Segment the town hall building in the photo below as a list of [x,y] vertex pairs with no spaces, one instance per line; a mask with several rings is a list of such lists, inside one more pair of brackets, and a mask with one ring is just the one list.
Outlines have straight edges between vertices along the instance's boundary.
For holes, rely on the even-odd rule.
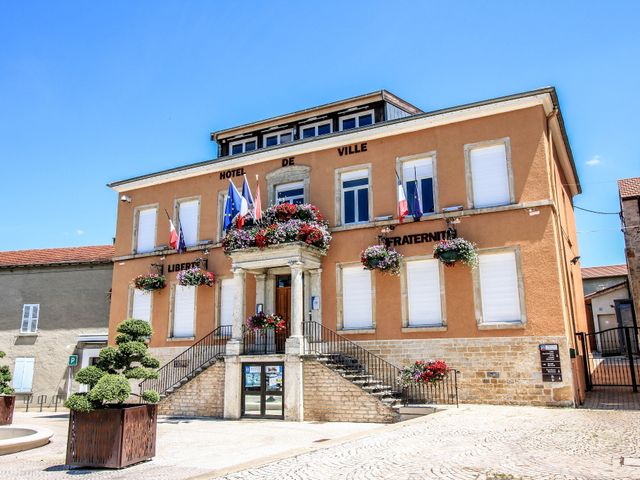
[[[384,90],[214,132],[210,136],[218,148],[215,159],[111,183],[119,198],[110,319],[110,343],[120,322],[129,316],[150,321],[154,332],[149,344],[154,355],[161,359],[160,379],[145,382],[161,394],[160,413],[219,416],[230,419],[245,417],[282,418],[286,420],[394,421],[403,393],[397,383],[399,369],[418,360],[442,359],[453,369],[442,389],[423,400],[505,404],[568,406],[581,402],[584,390],[574,336],[586,325],[572,198],[581,191],[555,88],[542,89],[434,111],[424,111]],[[315,205],[327,221],[331,239],[327,251],[299,242],[225,251],[223,225],[230,180],[239,190],[246,175],[255,197],[257,176],[264,210],[276,204]],[[457,237],[477,245],[477,266],[447,265],[433,256],[436,242]],[[363,249],[376,244],[386,244],[403,256],[398,276],[364,268],[360,260]],[[258,312],[277,314],[287,322],[285,331],[259,331],[247,327],[246,318]],[[212,286],[180,285],[177,277],[194,266],[215,274]],[[400,221],[398,210],[399,187],[410,200],[418,194],[423,215],[417,222],[409,215]],[[165,275],[167,287],[150,292],[134,288],[133,279],[148,272]],[[182,229],[186,251],[181,254],[169,247],[170,219]]]

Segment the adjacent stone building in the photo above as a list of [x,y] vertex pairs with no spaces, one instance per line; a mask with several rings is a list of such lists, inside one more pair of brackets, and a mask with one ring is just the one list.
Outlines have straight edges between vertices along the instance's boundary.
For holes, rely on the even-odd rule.
[[621,208],[622,226],[625,242],[625,253],[627,264],[630,289],[635,313],[640,312],[640,177],[622,179],[618,181]]
[[[46,395],[46,404],[55,403],[55,396],[61,402],[70,391],[75,391],[80,387],[70,379],[77,369],[91,364],[93,358],[97,357],[100,348],[106,346],[112,276],[112,266],[113,246],[107,245],[82,247],[11,251],[0,252],[0,349],[8,354],[3,360],[10,365],[13,376],[13,386],[18,397],[32,396],[35,403],[40,396]],[[77,367],[68,369],[69,355],[77,355]]]

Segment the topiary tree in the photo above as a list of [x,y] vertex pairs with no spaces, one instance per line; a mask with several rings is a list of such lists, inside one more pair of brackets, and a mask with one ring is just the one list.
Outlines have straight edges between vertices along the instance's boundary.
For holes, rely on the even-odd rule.
[[[0,365],[0,395],[11,395],[14,393],[14,389],[9,385],[10,380],[11,382],[12,377],[9,366],[5,365]],[[0,351],[0,358],[2,358],[6,355],[4,351]]]
[[[75,380],[90,387],[88,392],[72,394],[65,403],[66,407],[72,410],[88,412],[103,407],[108,404],[123,404],[132,393],[129,379],[144,379],[159,378],[156,370],[159,366],[159,361],[150,355],[148,351],[147,341],[152,333],[152,328],[148,322],[136,319],[127,319],[118,326],[115,341],[117,348],[109,346],[101,350],[96,365],[83,368],[75,376]],[[146,390],[139,396],[149,403],[157,403],[160,399],[159,394],[152,390]]]

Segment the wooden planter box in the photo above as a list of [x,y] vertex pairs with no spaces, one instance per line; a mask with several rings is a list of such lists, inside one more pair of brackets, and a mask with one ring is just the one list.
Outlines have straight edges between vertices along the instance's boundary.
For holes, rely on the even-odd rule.
[[0,425],[9,425],[12,423],[16,396],[11,395],[0,395]]
[[122,468],[143,461],[151,459],[155,456],[157,419],[157,405],[127,405],[106,408],[89,412],[70,411],[66,461],[67,465],[92,467],[115,468]]

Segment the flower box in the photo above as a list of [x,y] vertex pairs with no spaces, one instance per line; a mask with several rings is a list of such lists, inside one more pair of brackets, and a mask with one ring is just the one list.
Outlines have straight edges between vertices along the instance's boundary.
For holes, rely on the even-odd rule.
[[141,405],[122,405],[99,409],[89,412],[84,412],[71,410],[70,414],[66,458],[66,464],[76,466],[110,468],[122,468],[132,464],[151,459],[155,456],[157,421],[157,405],[143,404]]
[[16,396],[12,395],[0,395],[0,425],[9,425],[12,423]]
[[275,314],[266,315],[263,311],[256,314],[249,317],[246,321],[247,327],[253,330],[275,330],[276,333],[281,333],[286,331],[286,323],[283,318]]
[[444,380],[450,370],[447,364],[442,360],[432,360],[430,361],[417,361],[410,365],[402,368],[398,381],[402,386],[407,387],[424,384],[434,384]]

